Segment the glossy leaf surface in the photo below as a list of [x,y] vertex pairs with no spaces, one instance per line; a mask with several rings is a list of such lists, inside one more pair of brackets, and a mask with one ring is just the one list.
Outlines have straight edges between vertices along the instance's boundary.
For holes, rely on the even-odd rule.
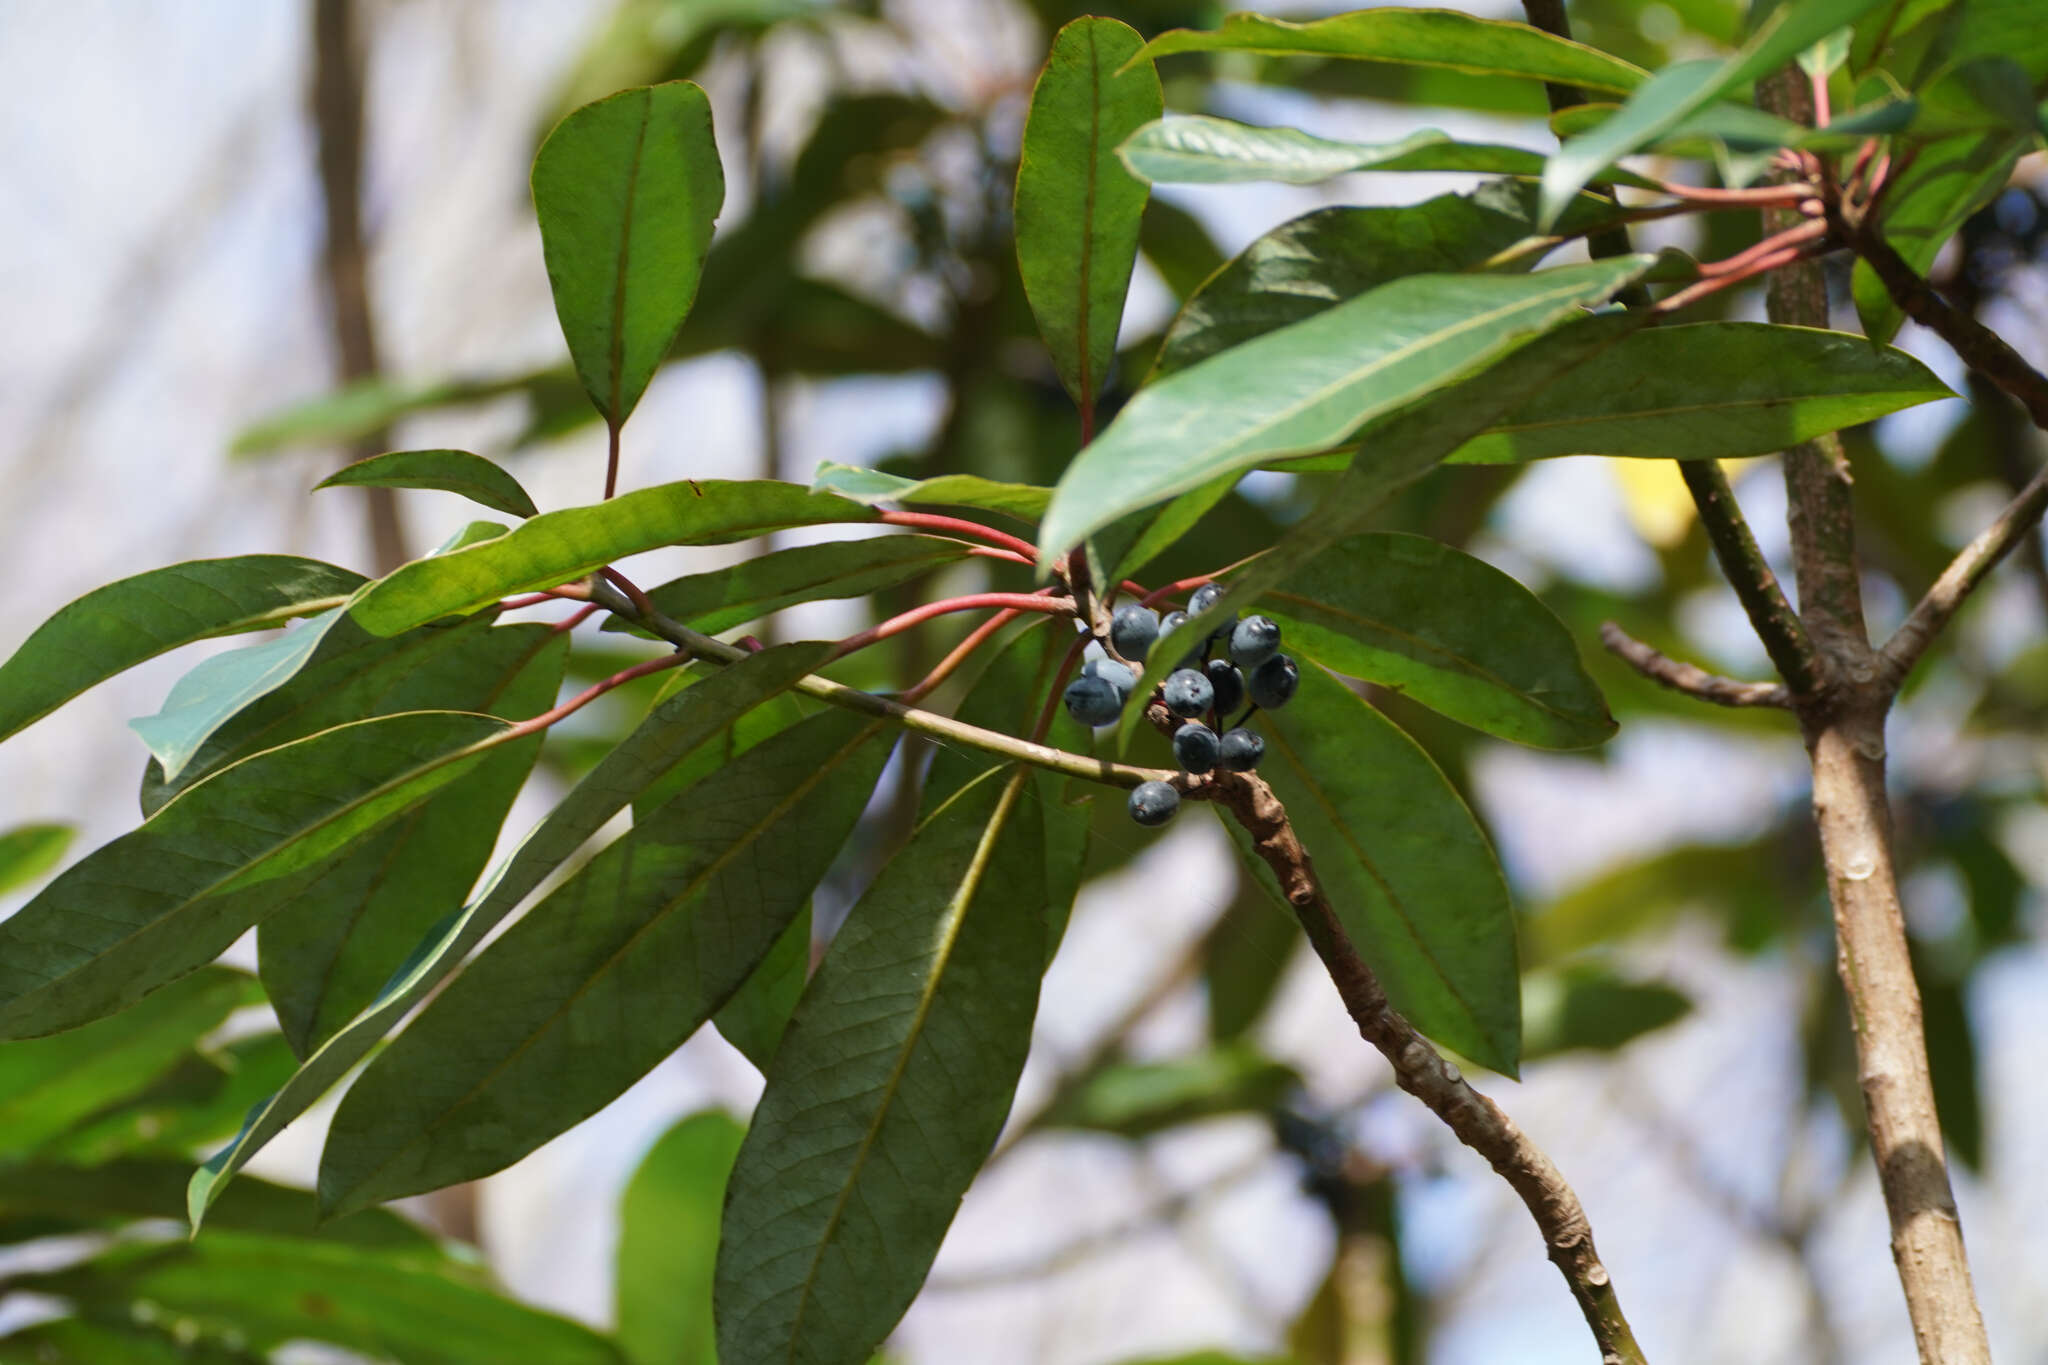
[[836,709],[767,740],[642,820],[492,943],[369,1067],[346,1095],[331,1127],[319,1177],[323,1207],[342,1211],[492,1173],[607,1105],[697,1030],[746,980],[803,906],[865,806],[887,753],[884,722]]
[[724,543],[798,525],[874,520],[873,511],[838,497],[775,481],[686,480],[626,493],[603,503],[540,514],[499,538],[402,567],[369,588],[350,610],[357,623],[374,634],[389,635],[450,615],[464,614],[488,606],[506,595],[561,585],[628,555],[666,545]]
[[1392,1002],[1419,1030],[1477,1063],[1513,1076],[1520,1058],[1520,991],[1514,910],[1494,853],[1463,800],[1418,745],[1330,674],[1311,664],[1302,668],[1299,693],[1286,709],[1260,716],[1267,754],[1259,770],[1285,804],[1347,934],[1379,976]]
[[234,1141],[210,1158],[192,1177],[188,1209],[195,1228],[238,1170],[291,1120],[299,1116],[372,1051],[385,1034],[426,997],[511,912],[561,864],[662,775],[752,707],[781,693],[823,659],[828,647],[819,643],[774,647],[739,662],[667,700],[598,763],[516,849],[470,903],[430,932],[367,1008],[311,1056],[290,1082],[250,1115]]
[[515,478],[492,461],[469,452],[449,448],[389,452],[352,463],[315,486],[321,488],[340,486],[377,486],[441,490],[459,494],[480,505],[523,518],[534,516],[538,509]]
[[[2034,145],[2034,138],[2010,133],[1965,134],[1924,145],[1887,191],[1881,225],[1885,238],[1908,264],[1924,276],[1943,247],[1971,215],[1991,201],[2008,182],[2020,157]],[[1865,332],[1876,342],[1892,340],[1905,318],[1869,265],[1859,260],[1852,271],[1852,294]]]
[[1306,453],[1333,444],[1373,419],[1455,382],[1613,293],[1645,270],[1653,258],[1633,256],[1525,276],[1424,275],[1401,278],[1304,320],[1240,345],[1140,390],[1099,439],[1079,453],[1062,477],[1039,540],[1041,558],[1048,562],[1086,535],[1129,512],[1286,453]]
[[1154,58],[1196,51],[1248,51],[1272,55],[1334,57],[1441,67],[1479,75],[1516,77],[1616,91],[1632,90],[1646,79],[1642,69],[1592,48],[1556,37],[1521,23],[1475,18],[1454,11],[1380,8],[1298,23],[1251,14],[1233,14],[1215,31],[1172,30],[1150,41],[1144,55]]
[[634,1365],[717,1365],[712,1309],[712,1291],[724,1191],[746,1128],[727,1114],[713,1110],[689,1116],[667,1131],[641,1161],[622,1195],[615,1286],[615,1317],[620,1345]]
[[0,927],[0,1036],[23,1037],[53,1032],[111,1014],[212,959],[249,928],[290,902],[348,846],[470,770],[508,727],[492,718],[454,713],[416,712],[342,726],[254,757],[212,776],[134,831],[88,854]]
[[920,480],[907,478],[880,470],[827,461],[819,465],[811,486],[863,504],[896,503],[911,505],[955,506],[1005,514],[1026,521],[1036,521],[1049,502],[1052,490],[1038,486],[1001,482],[970,474],[948,474]]
[[192,561],[117,581],[74,600],[37,629],[0,668],[0,739],[18,730],[89,687],[172,648],[214,636],[266,628],[338,606],[364,581],[361,576],[317,561],[291,556],[256,555],[225,559]]
[[1136,31],[1118,20],[1091,16],[1074,20],[1059,31],[1033,93],[1023,137],[1014,205],[1016,247],[1024,291],[1065,387],[1083,411],[1090,413],[1113,358],[1149,188],[1119,161],[1115,149],[1136,129],[1159,116],[1163,105],[1159,80],[1148,60],[1131,61],[1145,43]]
[[1036,804],[1025,798],[1024,773],[984,777],[932,816],[881,872],[840,930],[791,1022],[731,1177],[715,1288],[721,1365],[859,1365],[888,1333],[918,1290],[963,1194],[1001,1129],[1030,1040],[1044,950],[1043,848]]
[[1259,606],[1282,626],[1284,648],[1341,673],[1384,685],[1425,706],[1499,737],[1547,748],[1585,748],[1611,737],[1616,727],[1564,624],[1515,579],[1470,555],[1431,539],[1405,534],[1371,533],[1342,540],[1261,597]]
[[598,411],[614,426],[624,423],[667,352],[694,301],[724,189],[707,96],[692,82],[673,82],[627,90],[574,111],[551,132],[533,163],[532,189],[555,307],[579,377]]

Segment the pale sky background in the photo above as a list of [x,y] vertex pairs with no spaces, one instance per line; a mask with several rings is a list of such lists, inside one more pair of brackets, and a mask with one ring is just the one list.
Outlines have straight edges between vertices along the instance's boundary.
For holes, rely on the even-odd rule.
[[[230,462],[231,436],[253,418],[327,388],[330,364],[316,281],[319,203],[303,101],[306,6],[281,0],[8,0],[0,11],[0,488],[0,655],[61,604],[106,581],[182,559],[285,550],[363,566],[360,508],[350,492],[305,493],[333,461],[327,453]],[[1891,1365],[1913,1358],[1873,1177],[1850,1172],[1805,1246],[1807,1272],[1757,1223],[1781,1189],[1834,1190],[1843,1156],[1825,1122],[1784,1128],[1796,1088],[1797,976],[1780,957],[1731,959],[1704,923],[1687,923],[1628,958],[1692,991],[1697,1014],[1615,1057],[1534,1064],[1522,1083],[1481,1080],[1579,1188],[1639,1336],[1659,1365],[1800,1365],[1814,1359],[1809,1273],[1845,1363]],[[1257,1121],[1226,1121],[1141,1144],[1074,1136],[1032,1141],[998,1163],[976,1187],[895,1348],[914,1365],[1101,1365],[1204,1347],[1271,1351],[1326,1269],[1332,1237]],[[532,128],[605,5],[599,0],[390,0],[374,5],[366,211],[374,252],[372,285],[387,370],[407,379],[514,371],[561,356],[525,184]],[[1359,1143],[1403,1171],[1413,1273],[1437,1298],[1436,1365],[1582,1365],[1592,1354],[1583,1323],[1509,1190],[1403,1095],[1307,963],[1300,963],[1265,1041],[1306,1073],[1317,1101],[1355,1107]],[[1745,741],[1677,724],[1636,723],[1596,759],[1495,747],[1477,764],[1477,799],[1521,885],[1540,899],[1629,856],[1679,840],[1752,835],[1769,805],[1802,799],[1804,763],[1793,735]],[[604,1113],[483,1186],[484,1247],[510,1287],[535,1301],[600,1324],[608,1316],[614,1198],[641,1153],[673,1119],[714,1101],[745,1111],[760,1080],[709,1030]],[[1958,1174],[1973,1263],[2001,1361],[2048,1361],[2048,1174],[2037,1040],[2048,1033],[2048,956],[2037,943],[2003,953],[1974,990],[1988,1118],[1989,1184]],[[1124,874],[1089,886],[1045,993],[1027,1101],[1228,902],[1231,857],[1213,824],[1188,818],[1147,846]],[[132,826],[143,748],[124,723],[156,709],[191,650],[106,683],[0,749],[0,822],[75,821],[84,851]],[[1557,571],[1625,588],[1657,573],[1603,464],[1557,460],[1533,472],[1498,511],[1482,549],[1532,582]],[[755,470],[760,390],[744,360],[716,355],[661,375],[628,432],[628,483]],[[804,478],[821,458],[859,462],[929,429],[939,389],[918,379],[800,386],[789,403],[789,477]],[[965,80],[1034,70],[1045,38],[987,0],[922,0],[932,66]],[[1307,206],[1388,194],[1387,178],[1358,177],[1315,190],[1245,187],[1183,195],[1231,249]],[[1970,696],[1927,687],[1892,729],[1896,762],[1965,780],[1989,760],[1958,737]],[[603,453],[592,431],[509,461],[543,507],[589,499]],[[1411,114],[1244,94],[1243,115],[1365,138],[1398,135]],[[520,415],[506,405],[406,424],[399,443],[501,451]],[[984,1283],[1197,1189],[1182,1216],[1031,1277]],[[1138,1034],[1142,1049],[1169,1055],[1202,1037],[1200,996],[1184,990],[1159,1007]],[[1727,657],[1762,664],[1723,591],[1688,608]],[[326,1106],[266,1152],[261,1170],[309,1181]],[[413,538],[423,549],[471,516],[453,496],[406,494]],[[1782,554],[1782,494],[1769,467],[1740,485],[1771,553]],[[2028,914],[2038,928],[2048,821],[2016,822],[2007,842],[2037,883]],[[861,262],[871,247],[857,221],[812,249],[819,270]],[[1156,324],[1172,301],[1147,269],[1133,288],[1133,326]],[[1900,434],[1925,446],[1955,417],[1951,403],[1904,418]],[[1993,651],[2018,602],[1982,615],[1970,647]],[[1915,913],[1939,914],[1953,887],[1915,886]],[[777,127],[801,137],[805,102],[792,94]],[[797,618],[807,632],[841,632],[829,607]],[[912,68],[880,59],[855,63],[883,83]],[[1418,176],[1390,188],[1415,199],[1447,186]],[[715,67],[706,79],[725,116],[734,90]]]

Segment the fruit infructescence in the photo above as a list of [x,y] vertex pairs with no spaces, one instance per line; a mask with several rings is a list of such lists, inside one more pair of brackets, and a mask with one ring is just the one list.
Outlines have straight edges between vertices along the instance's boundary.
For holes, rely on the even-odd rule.
[[1195,718],[1210,710],[1214,702],[1214,689],[1205,673],[1189,668],[1182,668],[1169,675],[1162,686],[1162,698],[1168,710],[1177,716],[1187,719]]
[[1180,803],[1180,794],[1166,782],[1151,780],[1140,784],[1131,791],[1128,801],[1128,811],[1137,823],[1149,827],[1163,825],[1176,813]]
[[1174,735],[1172,743],[1176,758],[1185,771],[1198,775],[1212,771],[1217,765],[1220,755],[1220,741],[1215,731],[1198,721],[1191,721],[1179,727]]
[[1127,603],[1114,610],[1110,627],[1110,643],[1118,655],[1133,662],[1144,662],[1160,632],[1160,620],[1156,613],[1140,604]]
[[1122,708],[1123,696],[1111,681],[1103,677],[1084,674],[1070,682],[1064,692],[1064,703],[1075,720],[1092,728],[1115,723]]

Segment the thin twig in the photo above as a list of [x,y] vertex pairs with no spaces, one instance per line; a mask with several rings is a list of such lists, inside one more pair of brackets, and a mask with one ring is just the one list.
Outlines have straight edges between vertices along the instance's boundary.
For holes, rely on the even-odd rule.
[[919,683],[898,695],[905,704],[916,704],[938,687],[1001,628],[1019,617],[1022,613],[1012,608],[998,612],[980,624],[934,666]]
[[[1680,473],[1693,499],[1721,567],[1779,673],[1792,690],[1803,695],[1817,695],[1826,684],[1826,667],[1737,507],[1725,472],[1718,461],[1679,461]],[[1742,702],[1725,704],[1753,705],[1778,703]]]
[[1031,563],[1036,564],[1036,547],[1029,542],[1017,537],[963,518],[886,508],[877,515],[881,523],[916,529],[941,531],[955,535],[975,538],[1022,555]]
[[1391,1063],[1397,1083],[1437,1115],[1463,1143],[1485,1158],[1522,1200],[1539,1228],[1551,1259],[1563,1275],[1602,1352],[1603,1365],[1642,1365],[1645,1359],[1620,1306],[1608,1272],[1599,1258],[1582,1204],[1550,1159],[1490,1100],[1478,1092],[1390,1004],[1376,978],[1347,937],[1316,876],[1310,856],[1295,835],[1283,806],[1264,781],[1251,774],[1227,773],[1206,780],[1190,794],[1219,803],[1252,836],[1256,853],[1271,869],[1360,1032]]
[[991,608],[1013,612],[1026,611],[1057,615],[1074,615],[1077,609],[1073,599],[1052,595],[1055,590],[1048,589],[1037,593],[992,592],[971,594],[925,604],[907,611],[840,641],[829,658],[835,660],[940,616],[956,612]]
[[1897,687],[1979,583],[2013,550],[2040,521],[2048,505],[2048,468],[2044,468],[1947,566],[1879,652],[1881,674],[1888,686]]
[[1703,701],[1727,707],[1768,707],[1790,709],[1793,695],[1781,684],[1742,681],[1707,672],[1692,664],[1673,659],[1627,634],[1616,622],[1608,621],[1601,626],[1602,645],[1645,677],[1661,685]]
[[[1040,768],[1127,789],[1149,780],[1169,781],[1185,789],[1186,774],[1116,763],[1070,752],[991,731],[814,675],[799,679],[792,690],[835,706],[897,721],[911,730]],[[593,597],[608,610],[703,659],[730,664],[748,656],[749,651],[694,631],[658,611],[640,612],[623,592],[602,577],[592,582]]]
[[594,684],[575,696],[551,709],[512,726],[502,738],[508,740],[523,737],[546,729],[604,695],[633,680],[688,663],[693,658],[689,650],[679,649],[675,653],[630,666]]

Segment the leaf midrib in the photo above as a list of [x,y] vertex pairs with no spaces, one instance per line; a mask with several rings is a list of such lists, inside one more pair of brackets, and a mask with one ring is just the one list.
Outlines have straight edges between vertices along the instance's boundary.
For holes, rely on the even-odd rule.
[[605,414],[615,435],[625,419],[622,413],[626,302],[633,220],[646,134],[651,118],[653,100],[652,91],[642,90],[639,101],[640,120],[627,173],[613,294],[612,333],[610,340],[609,411]]
[[[417,1134],[353,1182],[351,1192],[362,1189],[489,1088],[548,1032],[655,927],[661,924],[684,903],[692,899],[745,850],[751,848],[773,826],[838,770],[840,764],[892,722],[878,719],[857,734],[774,805],[759,821],[670,897],[598,965],[585,974],[584,980],[522,1038],[515,1048],[458,1097],[444,1105],[440,1114],[421,1126]],[[329,1208],[338,1211],[344,1204],[337,1196]]]
[[873,1093],[881,1096],[813,1249],[792,1311],[786,1361],[796,1365],[802,1323],[819,1277],[822,1262],[898,1092],[912,1056],[926,1026],[969,909],[981,888],[981,884],[1029,770],[1018,764],[1008,780],[959,885],[946,908],[946,922],[934,958],[936,965],[927,977],[887,1081]]

